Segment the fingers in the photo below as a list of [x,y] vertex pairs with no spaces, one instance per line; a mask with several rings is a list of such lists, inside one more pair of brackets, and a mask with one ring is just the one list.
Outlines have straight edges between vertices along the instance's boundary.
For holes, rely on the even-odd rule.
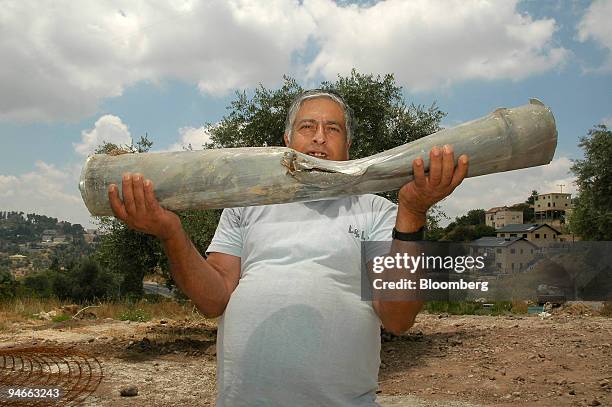
[[132,180],[133,190],[134,202],[137,213],[144,214],[146,211],[146,209],[144,193],[143,178],[142,174],[137,173],[133,175],[133,182]]
[[132,175],[129,173],[124,173],[122,181],[122,189],[124,205],[126,209],[128,216],[134,216],[136,213],[136,206],[134,200],[133,188],[132,181]]
[[466,176],[468,171],[469,163],[468,165],[469,159],[467,155],[461,155],[458,160],[458,164],[453,176],[451,183],[451,188],[454,189],[461,183]]
[[441,187],[445,187],[449,186],[452,180],[455,165],[454,164],[454,155],[452,146],[448,145],[443,146],[442,153],[443,158],[442,161],[442,174],[440,184]]
[[151,180],[146,180],[144,183],[144,187],[145,203],[148,210],[152,211],[156,211],[160,207],[155,195],[154,190],[153,184]]
[[430,185],[435,187],[439,185],[442,177],[442,154],[440,150],[436,145],[431,149],[430,154],[429,181]]
[[119,197],[118,189],[115,184],[111,184],[108,189],[109,203],[110,201],[111,208],[115,216],[116,217],[124,222],[127,218],[127,213],[123,203]]
[[424,169],[424,165],[422,157],[417,157],[412,164],[414,180],[415,184],[418,188],[422,188],[426,186],[426,179]]

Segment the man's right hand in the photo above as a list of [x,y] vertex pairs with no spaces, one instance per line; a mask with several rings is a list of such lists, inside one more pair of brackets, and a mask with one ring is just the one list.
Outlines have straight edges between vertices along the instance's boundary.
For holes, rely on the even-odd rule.
[[123,201],[120,199],[117,185],[113,184],[109,185],[108,193],[110,204],[115,216],[124,222],[131,228],[157,237],[162,240],[168,240],[180,232],[181,228],[180,218],[174,213],[161,207],[156,198],[154,192],[153,184],[151,180],[145,180],[142,174],[137,173],[133,174],[124,172],[122,180],[122,191]]

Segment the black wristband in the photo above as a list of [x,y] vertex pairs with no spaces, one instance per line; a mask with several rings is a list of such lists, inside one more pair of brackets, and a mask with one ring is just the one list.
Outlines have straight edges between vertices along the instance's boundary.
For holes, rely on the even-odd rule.
[[404,241],[420,241],[424,240],[424,233],[425,227],[424,226],[419,229],[419,230],[410,233],[400,232],[394,227],[393,229],[392,236],[393,239]]

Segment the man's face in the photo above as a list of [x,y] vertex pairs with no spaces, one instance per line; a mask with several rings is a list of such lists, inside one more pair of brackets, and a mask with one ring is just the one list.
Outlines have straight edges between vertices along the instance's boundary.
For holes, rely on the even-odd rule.
[[290,143],[286,133],[284,137],[287,146],[297,151],[323,159],[334,160],[348,160],[348,154],[350,143],[347,143],[347,138],[344,114],[342,108],[334,101],[325,97],[308,99],[303,102],[296,116],[294,124],[292,137]]

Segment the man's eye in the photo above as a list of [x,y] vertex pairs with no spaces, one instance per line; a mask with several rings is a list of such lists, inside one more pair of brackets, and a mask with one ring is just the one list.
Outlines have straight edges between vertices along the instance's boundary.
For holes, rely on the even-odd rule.
[[340,132],[340,129],[337,127],[332,127],[334,126],[330,127],[329,126],[329,130],[335,132]]
[[308,129],[312,128],[312,125],[310,124],[304,124],[299,128],[304,129]]

